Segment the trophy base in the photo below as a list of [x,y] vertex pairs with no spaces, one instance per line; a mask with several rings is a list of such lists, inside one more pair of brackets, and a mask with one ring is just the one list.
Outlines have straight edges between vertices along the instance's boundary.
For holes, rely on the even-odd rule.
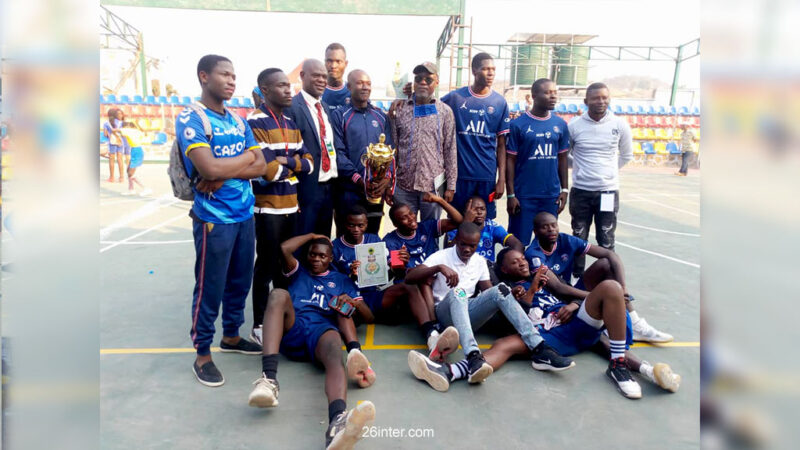
[[381,203],[382,202],[382,198],[371,198],[367,197],[366,199],[368,203],[377,205]]

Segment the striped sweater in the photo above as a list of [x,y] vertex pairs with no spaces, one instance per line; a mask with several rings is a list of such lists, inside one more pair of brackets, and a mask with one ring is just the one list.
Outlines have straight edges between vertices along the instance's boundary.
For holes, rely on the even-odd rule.
[[[297,212],[298,208],[297,193],[297,173],[313,173],[313,159],[304,146],[300,130],[292,120],[284,115],[277,116],[279,123],[275,121],[275,116],[263,105],[248,118],[248,122],[259,145],[264,155],[267,166],[267,170],[264,176],[252,180],[253,191],[255,195],[255,202],[256,212],[275,214],[288,214]],[[276,158],[280,156],[287,157],[287,164],[281,164]]]

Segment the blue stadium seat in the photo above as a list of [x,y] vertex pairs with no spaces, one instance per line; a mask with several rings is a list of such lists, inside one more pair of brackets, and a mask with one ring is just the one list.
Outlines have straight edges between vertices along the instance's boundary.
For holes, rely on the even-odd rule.
[[688,108],[684,106],[681,106],[679,110],[679,115],[684,116],[689,115],[690,113]]
[[192,102],[191,98],[187,96],[183,96],[180,101],[180,104],[183,105],[187,105],[191,103],[193,103]]
[[662,115],[666,115],[667,113],[667,112],[666,108],[662,105],[663,106],[659,106],[657,110],[657,114]]
[[632,105],[628,105],[625,109],[625,113],[629,115],[633,115],[637,113],[636,112]]
[[641,105],[639,105],[636,109],[636,113],[642,115],[646,114],[646,112],[643,106]]
[[247,97],[244,97],[243,100],[243,105],[244,107],[253,108],[254,106],[253,102],[252,102],[251,98]]
[[151,95],[148,95],[145,100],[145,103],[151,104],[155,104],[156,102],[155,96]]
[[157,96],[156,102],[159,104],[164,104],[168,103],[167,98],[166,96],[159,96],[158,98]]
[[231,106],[234,107],[239,107],[241,106],[238,97],[233,97],[230,101]]
[[176,105],[180,104],[180,100],[178,96],[177,96],[174,95],[169,97],[169,103],[172,104]]
[[677,111],[675,107],[676,106],[670,106],[669,111],[668,109],[668,114],[673,116],[676,115]]
[[142,96],[140,95],[134,95],[132,103],[140,104],[143,103],[144,100]]
[[167,143],[167,137],[166,133],[162,132],[158,132],[155,137],[155,139],[150,143],[153,145],[162,145]]
[[623,114],[623,110],[621,106],[619,105],[614,105],[613,109],[613,113],[617,115]]
[[201,101],[201,97],[197,96],[198,97],[194,97],[194,101],[196,102],[200,102]]
[[106,97],[107,102],[110,103],[117,103],[118,101],[115,95],[116,94],[108,94]]
[[646,142],[642,142],[641,147],[643,151],[646,155],[653,155],[656,153],[654,149],[653,143],[649,141],[644,141]]
[[573,114],[577,114],[578,112],[578,106],[575,104],[571,104],[573,103],[569,104],[567,108],[567,112]]
[[121,95],[119,98],[119,102],[123,104],[129,104],[131,103],[130,99],[128,95]]
[[671,141],[667,143],[666,148],[671,155],[680,154],[681,154],[681,152],[675,142]]
[[694,107],[693,112],[692,110],[692,115],[696,116],[700,116],[700,111],[698,107]]
[[104,135],[105,134],[100,133],[100,144],[104,144],[108,142],[109,139]]
[[105,96],[101,94],[100,93],[99,98],[100,104],[104,104],[108,103]]
[[519,111],[519,107],[517,102],[512,102],[510,106],[510,112],[517,112]]
[[586,104],[582,103],[580,104],[578,104],[578,108],[581,113],[585,113],[588,109],[588,107]]
[[650,105],[651,106],[648,106],[646,114],[651,115],[653,115],[657,113],[657,112],[654,106]]
[[562,113],[562,114],[567,112],[567,108],[565,104],[561,103],[558,103],[555,110],[557,114],[558,113]]

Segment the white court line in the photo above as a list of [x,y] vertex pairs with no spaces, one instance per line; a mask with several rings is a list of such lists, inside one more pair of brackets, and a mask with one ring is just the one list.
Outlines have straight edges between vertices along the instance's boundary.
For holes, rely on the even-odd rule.
[[101,241],[100,244],[104,245],[108,244],[129,245],[152,245],[173,244],[177,244],[194,243],[194,240],[172,240],[168,241],[107,241]]
[[[699,194],[697,200],[693,199],[681,198],[682,197],[686,197],[685,195],[661,193],[650,189],[643,188],[639,188],[639,190],[643,190],[648,192],[654,195],[670,198],[679,202],[686,203],[693,206],[698,206],[698,202],[700,201]],[[636,195],[640,196],[645,195],[640,193],[637,190]]]
[[617,219],[617,223],[622,224],[629,226],[648,230],[658,232],[685,236],[694,237],[701,237],[700,234],[691,233],[679,232],[648,227],[618,220]]
[[[627,244],[621,242],[615,239],[615,245],[618,245],[638,251],[659,257],[682,264],[686,265],[700,269],[700,265],[656,252],[644,249]],[[571,225],[563,221],[559,220],[559,223],[566,226]],[[591,236],[594,237],[594,233],[591,233]]]
[[108,236],[112,231],[125,226],[135,221],[151,215],[163,207],[169,206],[175,203],[179,200],[170,196],[164,195],[145,204],[128,214],[119,219],[107,227],[100,230],[100,238],[102,239]]
[[100,254],[115,247],[123,244],[132,240],[149,232],[159,228],[173,222],[187,217],[188,216],[184,213],[181,214],[161,223],[140,232],[120,241],[118,241],[108,246],[101,249]]
[[666,208],[685,213],[696,217],[700,217],[700,215],[696,213],[686,210],[674,207],[663,203],[648,199],[642,198],[635,194],[632,195],[634,195],[638,198],[648,203],[652,203],[660,206]]
[[101,207],[114,205],[121,204],[138,201],[143,201],[148,199],[145,197],[138,197],[136,198],[130,198],[113,201],[111,201],[104,203],[99,203],[100,208]]

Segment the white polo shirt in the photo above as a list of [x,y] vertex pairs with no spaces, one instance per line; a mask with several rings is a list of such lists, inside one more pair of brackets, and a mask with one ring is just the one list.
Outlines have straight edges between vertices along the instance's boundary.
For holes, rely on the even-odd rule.
[[[463,288],[468,297],[473,297],[478,281],[490,280],[490,277],[486,260],[476,252],[471,257],[467,263],[462,262],[456,251],[456,247],[451,247],[446,249],[438,251],[427,258],[422,264],[428,267],[432,267],[442,264],[454,270],[458,274],[459,280],[456,288]],[[450,290],[447,284],[446,279],[441,273],[436,273],[432,287],[435,302],[442,301]]]

